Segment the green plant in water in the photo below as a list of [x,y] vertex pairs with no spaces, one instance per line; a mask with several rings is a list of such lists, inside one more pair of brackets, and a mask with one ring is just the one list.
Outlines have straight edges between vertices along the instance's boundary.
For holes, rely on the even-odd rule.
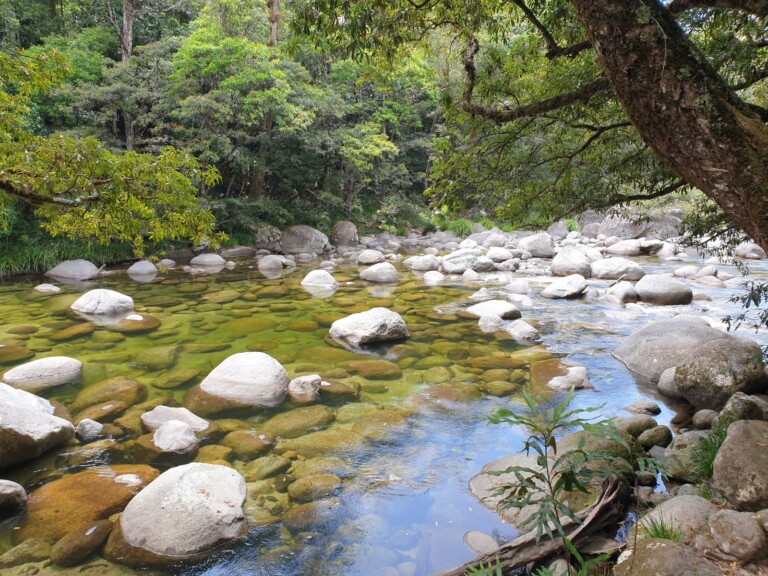
[[519,509],[533,505],[537,510],[520,525],[524,528],[535,529],[538,542],[545,532],[550,538],[554,537],[553,530],[565,537],[562,522],[565,517],[579,523],[578,518],[570,506],[562,501],[567,493],[575,490],[586,493],[590,481],[604,474],[586,467],[587,462],[596,459],[611,459],[607,455],[583,451],[583,441],[577,449],[558,454],[557,436],[565,432],[578,429],[605,436],[611,423],[608,419],[595,422],[596,417],[584,417],[601,409],[602,405],[585,408],[571,408],[574,393],[569,393],[563,401],[554,405],[548,404],[524,392],[522,396],[527,409],[520,414],[504,408],[496,411],[489,419],[492,424],[506,423],[512,426],[524,426],[530,433],[524,444],[525,454],[535,453],[537,468],[522,466],[512,466],[495,474],[513,474],[516,480],[515,484],[505,484],[499,487],[499,493],[504,495],[498,507]]
[[664,518],[657,519],[652,518],[644,519],[640,524],[643,531],[648,538],[662,539],[679,542],[683,539],[681,533],[672,526],[666,522]]
[[480,564],[479,566],[471,567],[466,571],[464,576],[503,576],[500,561],[497,559],[493,565],[489,561],[487,565]]
[[719,450],[726,438],[728,427],[732,421],[726,420],[720,422],[712,429],[707,434],[702,441],[693,451],[691,455],[692,471],[700,480],[705,481],[709,480],[712,476],[713,472],[714,462]]

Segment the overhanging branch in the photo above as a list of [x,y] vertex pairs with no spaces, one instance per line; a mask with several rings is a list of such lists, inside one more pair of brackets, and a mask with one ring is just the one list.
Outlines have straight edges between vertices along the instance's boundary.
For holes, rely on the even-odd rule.
[[472,98],[476,82],[476,69],[474,59],[480,48],[479,42],[475,38],[471,38],[465,54],[464,62],[466,81],[462,103],[462,107],[467,113],[485,118],[499,123],[510,122],[522,118],[536,116],[575,104],[586,103],[594,96],[609,89],[609,84],[607,79],[600,77],[582,86],[576,90],[530,104],[511,108],[505,106],[495,107],[473,103]]
[[762,18],[768,16],[768,0],[673,0],[667,7],[673,15],[677,16],[686,11],[692,9],[718,9],[735,10],[749,13]]
[[511,2],[521,10],[527,19],[541,34],[548,49],[545,55],[548,59],[552,59],[560,57],[574,57],[582,51],[591,48],[591,43],[587,41],[563,48],[560,47],[552,34],[549,30],[538,18],[531,9],[527,6],[523,0],[511,0]]

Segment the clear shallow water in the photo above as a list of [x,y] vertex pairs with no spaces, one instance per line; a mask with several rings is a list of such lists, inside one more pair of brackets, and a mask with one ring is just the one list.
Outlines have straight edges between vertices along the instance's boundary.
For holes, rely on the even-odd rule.
[[[196,575],[250,574],[261,575],[422,575],[448,568],[475,556],[462,542],[466,530],[481,530],[505,541],[515,534],[468,493],[467,482],[488,461],[521,449],[523,431],[486,424],[486,418],[495,408],[517,403],[515,395],[501,398],[480,393],[484,370],[472,366],[477,356],[510,355],[522,347],[480,331],[475,320],[455,313],[480,286],[460,282],[429,289],[407,269],[400,267],[401,282],[395,288],[367,286],[357,278],[356,268],[344,266],[333,273],[342,286],[332,297],[317,298],[298,286],[310,265],[279,279],[266,279],[242,260],[235,271],[195,278],[174,271],[146,285],[119,273],[89,284],[62,285],[66,292],[57,296],[38,295],[30,289],[42,279],[32,278],[0,287],[0,343],[24,346],[40,357],[64,354],[85,362],[83,382],[52,391],[45,396],[69,406],[79,390],[110,377],[127,376],[147,385],[150,401],[183,404],[185,391],[231,354],[248,350],[263,350],[281,361],[291,376],[313,373],[361,388],[359,402],[401,416],[386,429],[365,428],[359,448],[335,453],[349,466],[340,495],[328,502],[329,511],[319,523],[287,528],[277,513],[266,526],[254,524],[243,541],[196,566],[174,568],[170,573]],[[620,415],[624,406],[640,398],[652,398],[664,406],[659,421],[668,422],[675,408],[634,377],[609,354],[623,338],[650,321],[686,312],[718,319],[739,309],[727,301],[738,289],[693,288],[710,294],[714,300],[683,307],[607,306],[594,299],[555,302],[537,297],[543,281],[531,277],[533,309],[523,311],[523,318],[540,328],[547,351],[586,366],[595,390],[578,392],[576,403],[585,407],[603,403],[605,415]],[[80,293],[95,287],[108,287],[132,296],[140,313],[160,319],[160,328],[148,334],[121,337],[101,326],[86,335],[60,343],[50,339],[58,332],[83,323],[67,310]],[[405,344],[382,349],[368,356],[343,352],[326,339],[330,321],[375,306],[384,306],[402,313],[414,337]],[[24,466],[0,474],[33,488],[49,478],[100,464],[140,460],[130,448],[134,434],[119,438],[123,450],[105,453],[84,462],[56,452]],[[367,380],[347,371],[348,361],[383,358],[396,362],[403,374],[393,380]],[[357,418],[339,418],[328,427],[357,435],[367,416],[363,413]],[[160,386],[181,371],[197,371],[198,375],[185,385],[169,390]],[[682,264],[647,259],[641,262],[647,272],[671,271]],[[275,413],[237,415],[243,426],[256,428]],[[12,524],[0,525],[0,552],[7,547]],[[508,377],[525,383],[525,369]],[[230,460],[235,467],[243,471],[249,462]],[[602,289],[610,283],[590,280],[590,285]],[[759,263],[752,273],[764,274]],[[291,410],[288,404],[275,412]]]

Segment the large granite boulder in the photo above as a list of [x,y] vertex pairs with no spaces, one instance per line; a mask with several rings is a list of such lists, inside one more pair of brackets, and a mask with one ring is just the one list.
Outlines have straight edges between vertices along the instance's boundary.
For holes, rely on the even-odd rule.
[[768,421],[750,421],[736,421],[729,426],[726,439],[718,452],[713,469],[712,486],[723,495],[735,509],[745,511],[758,511],[768,507],[768,450],[765,446],[768,442]]
[[339,283],[335,279],[327,270],[319,269],[310,272],[305,276],[301,283],[302,286],[329,290],[334,291],[339,287]]
[[296,225],[284,230],[282,234],[282,245],[283,251],[289,254],[299,254],[303,253],[314,254],[321,254],[331,250],[328,237],[320,231],[309,226],[303,225]]
[[109,289],[96,289],[86,292],[71,305],[71,309],[75,312],[86,315],[107,316],[119,316],[134,311],[134,303],[131,297]]
[[693,293],[691,289],[683,283],[673,277],[661,274],[649,274],[643,276],[636,284],[635,289],[641,301],[659,305],[681,305],[690,304],[693,298]]
[[635,281],[643,277],[645,273],[640,266],[636,262],[620,257],[611,257],[592,262],[590,268],[591,274],[593,278],[615,280],[619,279]]
[[478,258],[483,255],[483,251],[478,248],[462,248],[444,256],[440,264],[440,270],[447,274],[462,274],[468,270],[473,270],[477,265]]
[[364,345],[404,340],[410,337],[406,323],[398,313],[381,307],[377,307],[367,311],[351,315],[333,322],[330,328],[329,335],[338,342],[349,347],[357,347]]
[[554,257],[551,264],[551,270],[553,275],[558,276],[567,276],[573,274],[579,274],[587,279],[591,274],[591,263],[601,258],[601,254],[595,249],[582,246],[563,246]]
[[356,259],[356,264],[361,265],[368,266],[379,263],[384,262],[385,258],[384,254],[378,250],[370,249],[366,249],[359,253]]
[[603,219],[598,230],[598,235],[602,234],[607,237],[615,236],[621,239],[633,239],[643,236],[648,224],[642,222],[634,222],[621,216],[611,215]]
[[203,381],[188,392],[185,398],[185,406],[195,414],[210,416],[231,410],[250,408],[268,408],[278,406],[286,397],[289,380],[287,372],[277,360],[262,352],[242,352],[230,356],[213,369]]
[[719,509],[708,500],[696,495],[680,495],[663,502],[643,516],[640,522],[640,526],[647,529],[656,524],[663,524],[677,531],[681,536],[684,542],[691,543],[698,534],[707,534],[709,530],[709,519]]
[[380,262],[360,271],[360,278],[369,282],[390,284],[397,283],[399,278],[397,270],[390,262]]
[[768,536],[753,514],[746,512],[739,512],[732,510],[722,510],[713,514],[710,520],[710,532],[713,540],[722,551],[729,555],[734,557],[743,562],[758,561],[763,560],[768,557]]
[[[712,328],[704,321],[688,317],[676,319],[657,321],[649,324],[632,334],[617,347],[613,354],[633,372],[657,383],[663,371],[671,368],[685,366],[681,379],[689,401],[698,402],[691,394],[696,389],[691,379],[706,374],[715,395],[719,389],[731,393],[741,390],[745,392],[756,391],[756,384],[753,379],[756,374],[759,347],[747,344],[745,340]],[[727,372],[718,378],[717,373],[722,367],[728,370],[739,369],[739,362],[746,362],[739,372],[742,376],[736,378],[736,374]],[[676,388],[678,376],[675,368]]]
[[662,539],[640,539],[633,548],[621,554],[612,574],[619,576],[722,576],[722,572],[718,566],[701,555],[693,548],[681,543]]
[[75,435],[75,427],[69,422],[53,415],[54,407],[46,400],[25,391],[16,389],[0,382],[0,469],[33,459],[45,452],[70,440]]
[[47,271],[44,275],[58,279],[80,281],[89,280],[97,277],[99,273],[99,269],[92,263],[82,258],[77,260],[69,260],[62,262],[53,268]]
[[529,252],[533,257],[546,258],[552,258],[554,254],[554,241],[551,235],[545,232],[540,233],[522,238],[518,241],[518,249]]
[[440,261],[435,255],[429,254],[425,254],[409,258],[403,262],[406,265],[413,269],[413,270],[426,272],[431,271],[436,271],[440,265]]
[[226,262],[223,257],[215,253],[203,253],[205,254],[200,254],[194,257],[190,260],[190,266],[208,269],[221,269],[225,266]]
[[331,243],[337,246],[354,246],[359,243],[358,232],[355,224],[349,221],[337,221],[332,228],[330,238]]
[[674,390],[698,409],[720,410],[735,393],[740,392],[748,394],[765,391],[766,387],[765,382],[762,349],[755,341],[729,335],[726,339],[722,338],[700,344],[694,354],[684,362],[677,365],[674,372]]
[[553,299],[565,299],[578,298],[582,296],[587,286],[586,280],[581,274],[574,274],[557,279],[553,282],[542,291],[541,295],[546,298]]
[[168,470],[138,494],[126,507],[108,541],[104,553],[107,559],[132,566],[164,566],[183,561],[203,558],[219,547],[239,537],[245,528],[245,518],[242,507],[246,496],[246,481],[237,471],[224,466],[200,463],[191,463]]
[[2,381],[16,388],[34,393],[41,392],[54,387],[77,381],[81,376],[83,366],[82,362],[76,359],[62,356],[53,356],[32,361],[15,367],[3,374]]

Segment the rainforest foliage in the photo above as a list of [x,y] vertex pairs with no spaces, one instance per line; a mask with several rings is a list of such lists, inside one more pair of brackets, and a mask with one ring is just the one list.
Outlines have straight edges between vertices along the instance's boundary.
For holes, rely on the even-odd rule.
[[132,245],[135,253],[174,240],[248,242],[264,223],[281,227],[301,221],[327,230],[337,218],[391,230],[430,225],[427,206],[437,214],[471,213],[518,225],[541,224],[591,208],[600,210],[698,189],[712,200],[695,221],[713,231],[745,231],[764,246],[768,241],[768,5],[766,0],[691,1],[483,0],[471,4],[437,0],[0,0],[0,243],[40,242],[36,222],[49,235]]

